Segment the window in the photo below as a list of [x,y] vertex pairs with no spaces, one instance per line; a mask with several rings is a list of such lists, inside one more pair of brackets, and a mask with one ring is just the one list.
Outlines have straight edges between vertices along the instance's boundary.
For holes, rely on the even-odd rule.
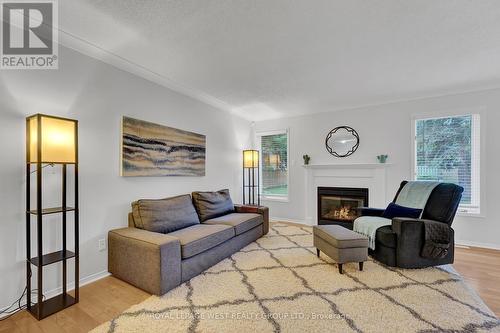
[[257,142],[260,148],[261,156],[261,192],[263,199],[271,199],[286,200],[288,197],[288,134],[286,130],[282,130],[280,131],[276,131],[257,134]]
[[479,175],[480,159],[480,138],[479,115],[465,115],[438,118],[416,119],[415,124],[415,169],[414,176],[416,180],[433,180],[454,183],[463,187],[464,191],[458,212],[476,214],[480,214],[480,179]]

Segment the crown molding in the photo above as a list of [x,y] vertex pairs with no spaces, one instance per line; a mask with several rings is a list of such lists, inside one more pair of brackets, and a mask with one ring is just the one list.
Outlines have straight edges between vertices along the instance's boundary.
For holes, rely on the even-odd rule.
[[127,59],[119,55],[105,49],[89,41],[63,30],[59,29],[59,44],[63,46],[95,59],[142,78],[162,86],[176,92],[194,99],[218,109],[228,112],[234,115],[233,107],[227,103],[202,91],[177,83],[165,76]]
[[[211,95],[197,89],[180,84],[165,76],[146,67],[105,49],[85,39],[63,30],[59,29],[59,39],[58,43],[63,46],[132,74],[183,95],[220,110],[228,112],[233,115],[245,120],[252,120],[248,117],[245,117],[235,112],[235,107]],[[341,105],[327,111],[320,110],[310,113],[291,115],[283,117],[270,117],[259,121],[271,120],[282,118],[291,118],[314,115],[333,112],[338,112],[355,110],[373,107],[378,107],[387,105],[423,101],[431,99],[475,93],[500,89],[500,83],[491,83],[493,84],[480,85],[473,88],[453,89],[432,94],[430,93],[419,96],[411,97],[387,99],[372,103],[358,104],[349,104]]]

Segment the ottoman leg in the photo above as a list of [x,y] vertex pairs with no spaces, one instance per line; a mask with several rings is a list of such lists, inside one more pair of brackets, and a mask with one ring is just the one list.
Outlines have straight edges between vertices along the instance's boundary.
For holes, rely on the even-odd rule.
[[317,247],[316,251],[317,253],[317,257],[320,257],[320,251]]
[[363,271],[363,266],[364,262],[359,262],[359,270],[362,271]]
[[339,263],[338,266],[340,275],[341,274],[343,274],[343,264]]

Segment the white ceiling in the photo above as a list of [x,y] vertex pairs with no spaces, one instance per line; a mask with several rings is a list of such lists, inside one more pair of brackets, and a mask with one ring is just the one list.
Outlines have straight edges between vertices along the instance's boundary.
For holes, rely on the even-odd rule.
[[469,91],[500,86],[500,1],[496,0],[342,0],[147,0],[59,0],[61,40],[67,44],[94,45],[108,61],[121,63],[130,70],[251,120],[258,120],[315,113],[382,103]]

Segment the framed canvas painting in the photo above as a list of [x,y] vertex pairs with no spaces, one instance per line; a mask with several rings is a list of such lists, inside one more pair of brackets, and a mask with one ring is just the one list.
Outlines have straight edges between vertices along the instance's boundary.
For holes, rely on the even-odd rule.
[[203,135],[153,123],[123,116],[122,121],[121,162],[121,175],[126,177],[137,176],[205,176],[206,137]]

